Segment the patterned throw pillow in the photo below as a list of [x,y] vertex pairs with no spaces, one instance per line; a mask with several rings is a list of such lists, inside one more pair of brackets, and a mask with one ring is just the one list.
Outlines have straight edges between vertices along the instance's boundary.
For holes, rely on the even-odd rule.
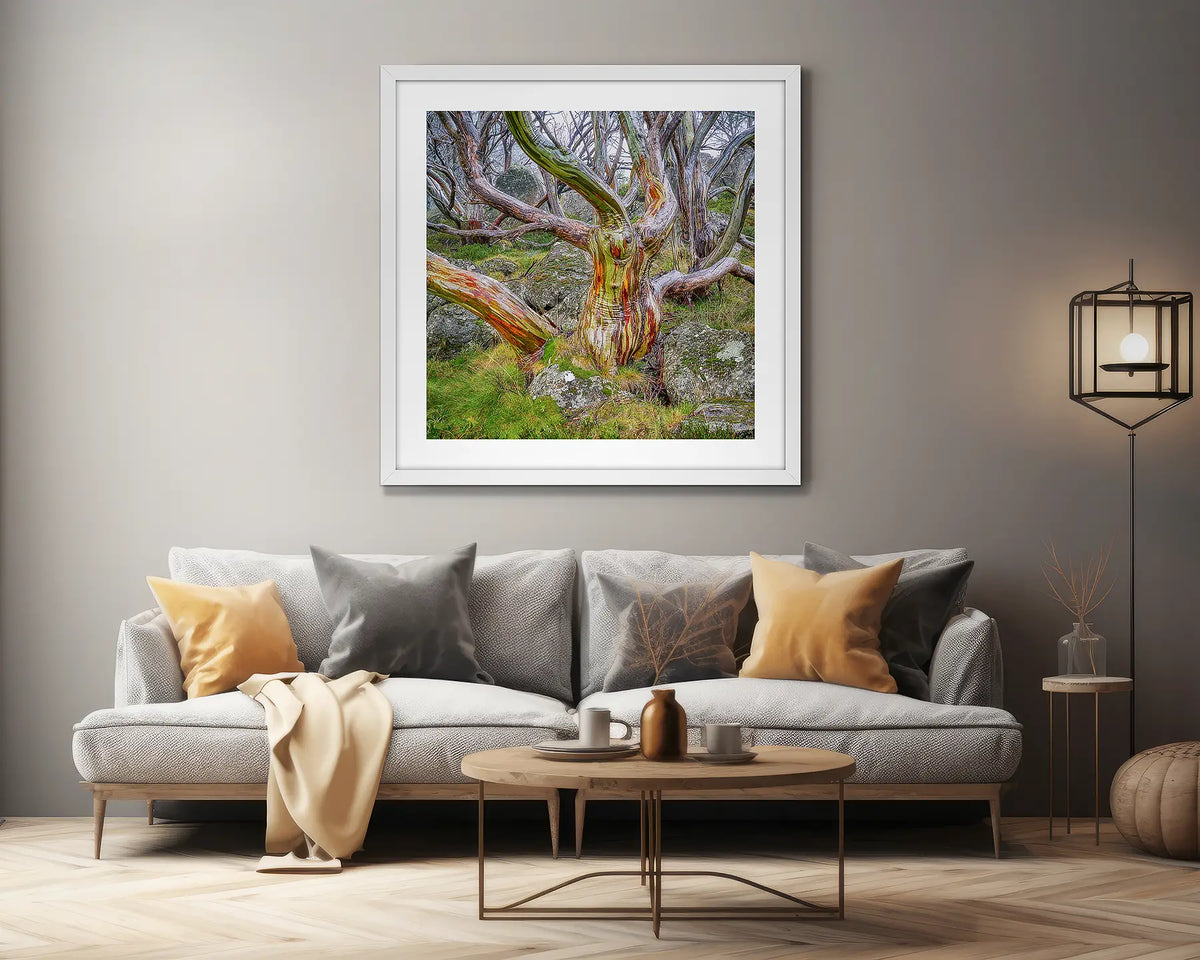
[[595,577],[609,604],[619,612],[616,657],[604,680],[604,691],[632,689],[695,680],[735,677],[736,667],[733,651],[739,613],[749,600],[750,580],[749,575],[730,575],[714,569],[711,579],[668,584],[604,574]]

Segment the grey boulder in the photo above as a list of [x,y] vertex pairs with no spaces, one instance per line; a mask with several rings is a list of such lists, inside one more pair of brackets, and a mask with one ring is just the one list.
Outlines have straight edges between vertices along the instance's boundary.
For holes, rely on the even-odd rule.
[[529,168],[524,166],[514,165],[496,176],[495,185],[502,191],[527,203],[532,203],[539,199],[545,191],[544,185],[540,177]]
[[569,370],[561,370],[557,364],[551,364],[538,373],[531,382],[527,391],[531,397],[549,397],[564,414],[572,416],[594,407],[607,400],[630,398],[628,393],[617,390],[611,382],[600,376],[582,377]]
[[427,312],[426,334],[427,358],[444,360],[452,358],[471,348],[488,349],[501,341],[494,329],[479,319],[470,311],[459,305],[439,300],[437,306]]
[[531,308],[554,321],[562,332],[569,333],[577,327],[585,298],[591,284],[593,271],[590,255],[575,246],[559,242],[523,276],[507,282],[509,289],[526,301]]
[[754,401],[755,380],[753,336],[736,330],[718,330],[702,323],[691,321],[681,324],[670,330],[663,340],[662,357],[662,372],[665,391],[672,403],[736,400]]

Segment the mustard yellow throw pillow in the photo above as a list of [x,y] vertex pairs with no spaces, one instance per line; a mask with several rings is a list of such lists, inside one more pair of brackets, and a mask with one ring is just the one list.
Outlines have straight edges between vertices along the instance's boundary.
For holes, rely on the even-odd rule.
[[875,567],[840,571],[822,575],[787,562],[771,560],[751,552],[753,591],[759,614],[749,655],[739,673],[744,677],[822,681],[893,694],[898,688],[879,649],[880,618],[900,575],[903,561],[899,559]]
[[296,646],[274,582],[268,581],[254,585],[219,587],[188,584],[149,576],[147,582],[168,619],[179,647],[185,688],[189,699],[230,691],[256,673],[302,672],[304,668],[298,659]]

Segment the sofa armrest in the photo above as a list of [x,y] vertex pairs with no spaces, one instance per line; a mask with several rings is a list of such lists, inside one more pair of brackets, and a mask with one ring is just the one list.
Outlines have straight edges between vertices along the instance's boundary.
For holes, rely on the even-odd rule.
[[178,702],[185,699],[179,650],[166,616],[156,608],[123,621],[118,634],[114,692],[114,706],[121,707],[137,704]]
[[930,698],[932,702],[944,704],[1001,707],[1003,702],[1003,664],[996,620],[978,610],[968,607],[962,613],[952,618],[943,631],[935,647],[930,668]]

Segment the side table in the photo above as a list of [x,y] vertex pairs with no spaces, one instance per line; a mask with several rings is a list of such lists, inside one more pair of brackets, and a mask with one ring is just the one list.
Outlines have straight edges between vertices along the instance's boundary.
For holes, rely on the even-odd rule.
[[1095,843],[1099,845],[1099,699],[1101,694],[1128,692],[1133,690],[1133,679],[1125,677],[1099,676],[1083,674],[1073,674],[1043,677],[1042,688],[1049,695],[1049,802],[1048,835],[1053,840],[1054,810],[1054,694],[1059,693],[1065,694],[1066,757],[1066,833],[1070,835],[1071,823],[1070,792],[1070,699],[1072,695],[1089,694],[1094,695],[1094,801]]

